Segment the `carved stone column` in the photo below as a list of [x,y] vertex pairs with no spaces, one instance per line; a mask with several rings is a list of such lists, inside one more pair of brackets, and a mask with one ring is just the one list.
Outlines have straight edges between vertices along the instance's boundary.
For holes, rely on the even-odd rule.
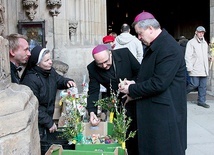
[[[106,0],[99,0],[99,2],[96,0],[76,0],[76,1],[72,3],[76,5],[71,7],[73,7],[72,10],[75,10],[75,18],[78,19],[78,26],[77,35],[77,39],[81,44],[86,45],[97,44],[101,42],[103,36],[107,33],[106,26]],[[83,11],[78,11],[80,10],[85,10]],[[92,9],[92,8],[96,8],[97,9]]]
[[[212,67],[210,69],[208,80],[207,88],[208,92],[208,94],[213,95],[214,95],[214,66],[213,64]],[[212,38],[214,37],[214,0],[210,0],[210,39],[212,42]],[[214,62],[212,63],[214,64]]]
[[2,37],[0,35],[0,50],[1,48],[0,55],[0,90],[6,88],[8,84],[9,84],[11,79],[10,76],[10,65],[9,56],[9,52],[7,52],[8,50],[8,41]]
[[0,4],[0,36],[4,36],[5,26],[5,16],[4,13],[5,15],[5,10],[1,3]]
[[47,6],[49,9],[49,13],[52,15],[53,19],[53,45],[52,56],[54,60],[57,56],[56,56],[59,50],[56,46],[56,40],[55,25],[56,25],[55,22],[55,17],[58,16],[59,12],[60,13],[59,9],[61,6],[62,5],[61,0],[47,0]]
[[37,13],[36,9],[38,6],[38,0],[23,0],[23,2],[22,0],[23,6],[27,15],[30,20],[33,20],[35,18],[35,14]]

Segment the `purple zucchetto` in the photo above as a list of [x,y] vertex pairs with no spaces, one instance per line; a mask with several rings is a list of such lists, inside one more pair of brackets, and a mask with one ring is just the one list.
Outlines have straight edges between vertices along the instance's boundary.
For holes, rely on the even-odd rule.
[[97,53],[101,52],[105,50],[109,50],[108,46],[107,46],[103,44],[99,44],[101,45],[97,45],[92,51],[92,53],[93,55]]
[[155,18],[151,13],[143,11],[143,12],[139,14],[136,16],[132,25],[133,26],[138,22],[142,20],[150,19],[154,19]]

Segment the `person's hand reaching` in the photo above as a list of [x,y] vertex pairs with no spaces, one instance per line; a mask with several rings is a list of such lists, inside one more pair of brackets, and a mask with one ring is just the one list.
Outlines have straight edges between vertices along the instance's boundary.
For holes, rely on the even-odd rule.
[[126,94],[127,95],[125,95],[121,98],[126,98],[125,102],[124,103],[123,102],[124,106],[129,102],[133,100],[131,97]]
[[91,112],[90,115],[90,122],[92,126],[97,126],[100,122],[100,120],[99,120],[94,112]]
[[76,87],[76,83],[73,81],[68,81],[67,86],[68,88],[75,87]]
[[57,127],[55,123],[53,125],[49,130],[50,133],[54,133],[57,129]]

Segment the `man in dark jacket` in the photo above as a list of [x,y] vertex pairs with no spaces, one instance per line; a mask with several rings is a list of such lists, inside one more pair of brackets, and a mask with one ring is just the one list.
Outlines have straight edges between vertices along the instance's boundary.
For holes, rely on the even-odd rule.
[[9,56],[10,60],[11,76],[11,82],[13,83],[17,83],[19,84],[23,76],[20,74],[24,72],[24,67],[28,61],[28,60],[31,55],[30,51],[29,50],[29,45],[27,41],[27,37],[23,35],[19,34],[11,34],[7,36],[6,35],[6,39],[8,39],[9,43]]
[[136,100],[138,136],[139,146],[139,155],[185,155],[185,151],[187,147],[187,114],[186,93],[185,66],[184,53],[176,41],[165,29],[161,30],[159,22],[155,19],[153,15],[147,12],[143,12],[135,18],[133,25],[137,34],[139,39],[147,46],[136,83],[132,81],[127,80],[125,85],[119,85],[120,91],[127,94],[129,100]]
[[[96,116],[97,112],[97,107],[94,106],[94,101],[97,101],[99,98],[100,88],[100,84],[104,86],[107,90],[107,96],[110,96],[110,86],[115,91],[119,90],[118,89],[118,85],[120,81],[119,79],[123,80],[126,78],[130,80],[136,80],[136,79],[140,66],[139,62],[137,60],[128,49],[129,48],[123,48],[116,50],[110,51],[106,45],[98,45],[93,49],[92,53],[94,60],[94,61],[90,63],[87,67],[89,75],[89,87],[87,103],[87,109],[90,115],[90,119],[92,124],[94,125],[98,125],[99,121],[95,122],[93,121],[98,119],[97,118]],[[126,105],[127,113],[128,116],[131,117],[132,121],[129,130],[132,131],[138,130],[136,129],[135,106],[135,102]],[[137,139],[136,135],[134,139],[132,139],[128,140],[126,144],[129,155],[137,155]]]

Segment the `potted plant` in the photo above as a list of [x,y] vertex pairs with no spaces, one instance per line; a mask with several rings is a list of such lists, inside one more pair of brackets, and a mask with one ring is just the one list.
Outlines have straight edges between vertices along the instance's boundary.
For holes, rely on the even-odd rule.
[[124,106],[122,106],[122,108],[120,112],[116,109],[115,112],[115,117],[113,121],[114,126],[113,130],[113,134],[112,136],[119,141],[117,142],[121,144],[123,149],[127,148],[126,147],[125,142],[130,138],[134,138],[135,134],[136,136],[136,131],[129,131],[131,132],[127,134],[127,130],[129,127],[132,120],[130,117],[127,117],[126,112],[126,110]]
[[114,114],[116,108],[114,107],[117,107],[119,103],[118,97],[118,93],[117,95],[111,88],[111,92],[109,93],[111,93],[110,97],[102,98],[104,99],[99,99],[99,100],[95,102],[95,106],[100,106],[101,108],[106,110],[110,112],[109,121],[111,123],[113,122]]
[[82,133],[84,129],[84,127],[82,119],[85,114],[86,116],[86,108],[85,110],[86,104],[86,100],[87,96],[86,95],[82,95],[70,94],[68,91],[68,94],[61,99],[62,102],[66,104],[65,107],[65,112],[62,113],[62,117],[64,117],[65,118],[64,125],[61,129],[62,129],[62,137],[66,138],[69,142],[71,144],[81,143],[82,139]]
[[[126,110],[124,105],[120,105],[122,107],[120,108],[117,107],[119,106],[120,100],[118,99],[119,93],[119,91],[116,92],[116,93],[110,88],[111,91],[109,92],[111,93],[110,97],[108,97],[101,99],[96,102],[95,101],[95,105],[100,106],[104,109],[109,111],[110,113],[110,123],[113,123],[113,133],[112,137],[118,141],[122,146],[123,150],[124,149],[126,148],[125,143],[129,138],[133,138],[136,134],[136,131],[131,131],[131,132],[127,134],[127,130],[129,127],[132,120],[131,119],[131,118],[126,115]],[[114,115],[115,113],[115,117],[113,117]],[[119,111],[118,109],[119,109],[121,110]]]

